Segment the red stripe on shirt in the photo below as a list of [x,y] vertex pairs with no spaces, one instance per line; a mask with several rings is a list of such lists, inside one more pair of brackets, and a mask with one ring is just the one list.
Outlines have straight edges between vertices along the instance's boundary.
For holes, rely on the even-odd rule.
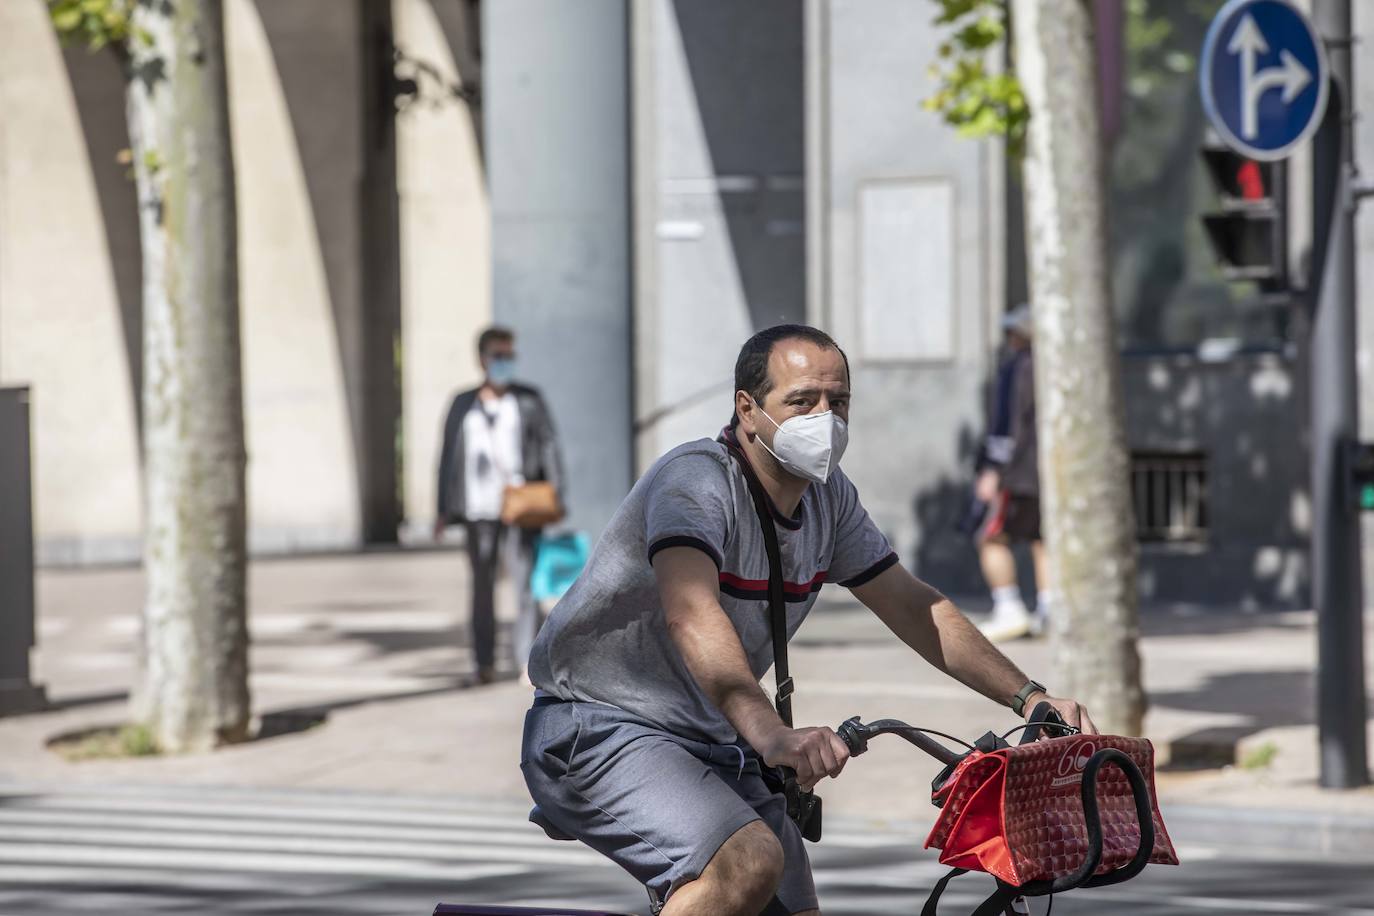
[[[723,584],[746,590],[766,590],[768,586],[768,580],[757,580],[745,579],[722,571],[719,575],[719,581]],[[828,571],[820,571],[808,583],[793,583],[784,581],[783,588],[785,593],[798,594],[807,594],[824,583]]]

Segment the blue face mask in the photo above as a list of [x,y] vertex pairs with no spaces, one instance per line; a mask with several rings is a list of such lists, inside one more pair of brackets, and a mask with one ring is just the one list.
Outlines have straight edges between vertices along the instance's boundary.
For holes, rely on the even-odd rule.
[[493,385],[499,387],[507,387],[514,382],[516,366],[514,358],[497,357],[489,360],[487,370],[488,381]]

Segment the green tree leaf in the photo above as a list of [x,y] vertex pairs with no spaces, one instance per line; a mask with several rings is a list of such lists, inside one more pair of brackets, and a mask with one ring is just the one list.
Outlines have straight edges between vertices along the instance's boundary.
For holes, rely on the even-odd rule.
[[938,63],[931,67],[932,78],[938,83],[936,90],[921,103],[924,109],[937,113],[963,137],[976,138],[1003,136],[1007,142],[1010,155],[1019,158],[1022,153],[1029,112],[1015,74],[988,72],[987,56],[1001,51],[1007,38],[1008,28],[1005,0],[933,0],[939,10],[933,24],[953,29],[938,49]]
[[130,36],[133,7],[140,0],[47,0],[50,19],[60,38],[65,42],[80,42],[93,52],[112,44],[122,48]]
[[56,28],[61,32],[67,32],[77,29],[82,25],[83,17],[80,9],[68,8],[67,9],[57,10],[52,13],[52,20]]

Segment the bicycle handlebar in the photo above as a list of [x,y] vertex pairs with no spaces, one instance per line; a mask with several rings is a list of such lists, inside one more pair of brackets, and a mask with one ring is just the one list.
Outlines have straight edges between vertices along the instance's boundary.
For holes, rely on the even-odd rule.
[[849,749],[851,756],[857,756],[867,751],[868,740],[881,734],[896,734],[946,765],[956,762],[962,755],[951,750],[929,736],[926,731],[894,719],[881,719],[865,725],[857,716],[843,722],[836,731]]
[[[964,754],[949,749],[930,736],[940,736],[964,745],[971,751],[974,746],[944,733],[909,725],[899,720],[884,718],[864,725],[856,715],[843,723],[835,730],[849,749],[851,756],[857,756],[867,751],[868,741],[880,734],[896,734],[947,766],[959,761]],[[1025,744],[1037,739],[1041,731],[1048,727],[1056,727],[1068,731],[1072,730],[1048,702],[1041,702],[1034,708],[1025,725],[1020,744]]]

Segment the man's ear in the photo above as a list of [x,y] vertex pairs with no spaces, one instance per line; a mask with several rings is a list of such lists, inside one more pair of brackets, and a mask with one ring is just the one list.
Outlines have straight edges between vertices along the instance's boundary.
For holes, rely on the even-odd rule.
[[740,431],[749,437],[755,433],[756,419],[752,400],[744,390],[737,390],[735,394],[735,412],[739,420]]

